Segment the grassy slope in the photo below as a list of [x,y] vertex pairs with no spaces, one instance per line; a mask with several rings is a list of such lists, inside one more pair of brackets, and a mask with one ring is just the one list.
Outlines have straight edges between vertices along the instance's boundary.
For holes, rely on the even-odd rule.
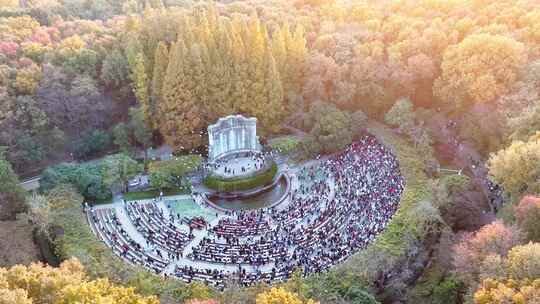
[[33,242],[32,232],[33,228],[25,218],[13,221],[0,221],[0,267],[9,267],[18,264],[28,264],[39,261],[40,257],[40,253],[38,248]]

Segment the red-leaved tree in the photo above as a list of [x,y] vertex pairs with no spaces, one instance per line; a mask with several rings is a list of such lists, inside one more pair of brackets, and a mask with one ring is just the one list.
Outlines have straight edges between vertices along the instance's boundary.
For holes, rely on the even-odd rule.
[[515,226],[508,226],[499,220],[483,227],[478,232],[466,234],[460,242],[454,246],[453,263],[455,273],[457,277],[470,287],[475,288],[478,283],[481,273],[481,269],[485,262],[488,258],[492,260],[495,256],[505,257],[511,248],[521,243],[523,239],[521,231]]
[[515,214],[518,224],[520,228],[524,233],[527,239],[534,242],[540,242],[540,197],[534,196],[528,195],[530,196],[525,196],[515,208]]

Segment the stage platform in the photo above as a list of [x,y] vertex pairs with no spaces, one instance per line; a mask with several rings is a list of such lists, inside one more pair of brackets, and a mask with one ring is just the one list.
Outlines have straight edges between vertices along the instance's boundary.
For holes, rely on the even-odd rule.
[[219,161],[218,163],[213,165],[212,171],[213,175],[225,178],[238,178],[250,176],[261,170],[265,165],[264,160],[259,157],[240,157],[237,158]]

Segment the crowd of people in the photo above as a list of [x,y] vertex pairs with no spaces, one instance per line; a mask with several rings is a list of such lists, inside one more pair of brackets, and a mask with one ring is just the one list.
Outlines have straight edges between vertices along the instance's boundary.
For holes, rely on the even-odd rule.
[[270,282],[287,279],[296,268],[305,274],[321,272],[342,261],[371,242],[386,226],[398,207],[404,183],[397,160],[391,151],[371,136],[366,135],[339,154],[298,170],[288,203],[271,208],[230,213],[213,224],[201,227],[203,236],[187,250],[183,250],[194,238],[192,232],[184,233],[175,227],[174,216],[170,222],[155,202],[148,204],[126,203],[124,207],[137,230],[146,240],[149,246],[160,248],[154,256],[176,263],[172,274],[185,281],[200,280],[221,288],[228,279],[237,280],[241,285],[248,286],[261,281]]

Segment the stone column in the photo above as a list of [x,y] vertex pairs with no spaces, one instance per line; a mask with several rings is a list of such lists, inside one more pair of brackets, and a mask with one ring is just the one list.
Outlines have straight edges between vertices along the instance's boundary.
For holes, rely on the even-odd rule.
[[231,136],[231,150],[235,150],[237,149],[236,136],[236,128],[231,128],[231,132],[230,130]]
[[246,128],[242,128],[242,142],[241,140],[242,145],[242,149],[247,149],[246,140]]
[[214,157],[214,154],[213,150],[215,149],[214,145],[213,134],[212,132],[208,132],[209,136],[209,157],[212,158]]
[[251,127],[251,149],[255,149],[257,148],[256,143],[256,128],[255,124],[252,124]]
[[224,151],[225,147],[225,137],[223,132],[220,132],[219,134],[220,140],[219,147],[219,151],[215,154],[217,155],[221,154]]

